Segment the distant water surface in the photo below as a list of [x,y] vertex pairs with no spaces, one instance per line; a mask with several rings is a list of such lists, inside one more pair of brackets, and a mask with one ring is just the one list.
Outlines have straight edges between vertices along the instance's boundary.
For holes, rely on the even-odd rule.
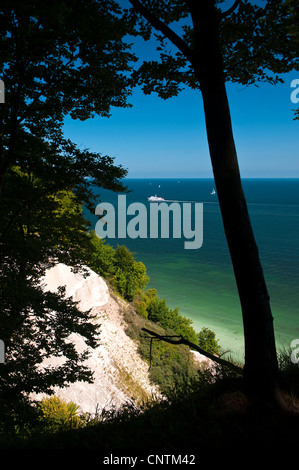
[[[126,196],[127,206],[134,202],[142,202],[149,208],[148,197],[156,194],[168,200],[203,202],[203,246],[197,250],[184,250],[184,239],[155,239],[147,238],[106,239],[111,245],[124,244],[135,253],[135,257],[146,265],[150,281],[149,287],[157,288],[159,296],[165,298],[169,307],[179,307],[180,313],[193,320],[193,326],[198,331],[204,326],[211,328],[216,334],[223,349],[230,350],[235,357],[243,358],[243,330],[240,306],[234,277],[221,219],[217,196],[211,194],[214,184],[212,179],[126,179],[125,183],[131,191]],[[299,179],[244,179],[243,186],[266,280],[270,296],[276,336],[277,348],[289,347],[291,341],[299,336],[299,201]],[[112,203],[117,210],[118,195],[107,190],[95,189],[100,201]],[[94,224],[97,218],[89,215]]]

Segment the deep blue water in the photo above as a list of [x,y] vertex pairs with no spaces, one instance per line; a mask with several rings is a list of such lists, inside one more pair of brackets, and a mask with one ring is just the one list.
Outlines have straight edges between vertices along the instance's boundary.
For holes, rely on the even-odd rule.
[[[156,194],[167,200],[203,202],[203,246],[196,250],[184,248],[184,239],[164,239],[138,238],[106,239],[111,245],[124,244],[135,253],[135,257],[146,265],[150,281],[149,287],[157,288],[159,296],[165,298],[169,307],[178,307],[182,314],[192,319],[194,328],[199,331],[204,325],[214,330],[223,348],[231,350],[233,355],[243,356],[243,336],[241,311],[229,254],[224,234],[217,196],[210,194],[214,186],[213,179],[127,179],[126,184],[131,191],[126,197],[127,206],[135,202],[143,202],[148,211],[150,204],[146,198]],[[299,179],[244,179],[243,186],[270,296],[276,336],[277,347],[289,347],[292,340],[299,337],[299,195]],[[117,211],[118,195],[107,190],[95,189],[100,201],[112,203]],[[94,215],[90,217],[94,225],[97,219]]]

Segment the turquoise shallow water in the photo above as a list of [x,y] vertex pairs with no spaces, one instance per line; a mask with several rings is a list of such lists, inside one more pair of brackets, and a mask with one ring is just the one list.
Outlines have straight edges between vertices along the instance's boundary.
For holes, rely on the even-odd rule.
[[[169,307],[178,307],[182,314],[192,319],[194,328],[199,331],[204,325],[211,328],[216,334],[223,349],[230,350],[233,356],[243,357],[243,332],[240,306],[229,255],[224,234],[217,196],[210,194],[214,185],[213,180],[203,179],[129,179],[125,182],[131,191],[126,197],[127,206],[134,202],[142,202],[149,211],[148,197],[156,194],[172,201],[203,202],[203,246],[196,250],[184,250],[184,239],[121,238],[110,238],[106,241],[113,245],[124,244],[135,253],[135,257],[146,265],[150,281],[149,287],[157,288],[159,296],[165,298]],[[299,271],[298,267],[299,255],[299,179],[249,179],[243,181],[243,186],[271,300],[277,347],[289,347],[292,340],[299,337]],[[107,190],[95,189],[100,201],[112,203],[117,211],[117,195]],[[89,216],[95,225],[96,220],[95,216]]]

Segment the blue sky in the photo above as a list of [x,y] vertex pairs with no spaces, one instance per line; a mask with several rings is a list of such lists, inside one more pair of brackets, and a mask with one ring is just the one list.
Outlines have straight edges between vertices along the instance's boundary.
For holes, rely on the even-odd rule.
[[[111,118],[95,118],[83,122],[67,119],[65,125],[65,135],[78,144],[81,149],[86,148],[115,158],[115,163],[120,164],[128,169],[128,177],[213,177],[212,173],[206,135],[201,93],[186,90],[177,97],[164,101],[154,95],[144,96],[141,91],[136,91],[130,100],[133,105],[131,109],[113,109]],[[259,88],[255,87],[245,88],[239,85],[228,84],[227,88],[231,110],[234,135],[242,177],[299,177],[299,154],[298,149],[299,121],[294,121],[292,109],[296,107],[290,100],[290,95],[293,90],[290,86],[291,81],[299,76],[294,73],[289,75],[283,85],[263,85]]]
[[[195,177],[213,177],[208,148],[203,110],[202,99],[200,92],[187,89],[176,97],[165,101],[159,98],[154,94],[145,96],[140,90],[136,90],[129,100],[133,107],[128,109],[112,108],[112,116],[108,118],[95,118],[83,122],[66,119],[64,128],[66,137],[72,139],[81,149],[85,148],[113,157],[116,164],[120,164],[128,170],[128,177],[147,177],[151,178],[168,177],[182,178]],[[293,121],[294,114],[292,110],[298,106],[291,102],[291,82],[295,79],[299,79],[299,71],[285,75],[285,84],[244,87],[237,84],[228,84],[227,89],[232,118],[234,135],[242,177],[299,177],[299,153],[298,149],[299,121]],[[138,45],[138,52],[148,58],[150,44],[146,42],[144,46]]]

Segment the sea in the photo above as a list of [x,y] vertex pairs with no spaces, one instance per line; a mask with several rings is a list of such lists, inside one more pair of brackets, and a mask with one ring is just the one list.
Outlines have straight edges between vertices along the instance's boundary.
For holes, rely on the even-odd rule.
[[[149,214],[151,204],[160,204],[147,201],[148,197],[156,195],[165,199],[169,205],[175,202],[181,206],[181,215],[188,205],[193,216],[193,229],[195,229],[195,207],[202,207],[202,219],[201,226],[203,239],[200,248],[186,250],[184,234],[179,238],[175,238],[171,229],[172,218],[169,219],[170,229],[169,238],[162,238],[159,233],[157,238],[151,238],[148,223],[146,236],[134,238],[122,234],[120,238],[116,227],[115,236],[105,236],[105,241],[113,246],[124,245],[133,252],[136,260],[144,262],[150,280],[147,288],[156,288],[160,298],[164,298],[170,308],[178,307],[180,313],[191,320],[196,332],[206,327],[214,331],[222,350],[228,355],[241,361],[244,359],[244,339],[241,309],[229,252],[224,232],[218,200],[213,179],[141,178],[136,179],[128,178],[122,182],[130,190],[125,196],[126,207],[136,208],[135,203],[140,203]],[[277,350],[289,349],[292,341],[299,338],[299,179],[285,178],[283,179],[243,179],[242,183],[268,289],[274,323]],[[93,188],[97,199],[97,204],[110,203],[115,210],[116,226],[118,218],[119,194],[99,188]],[[85,211],[85,215],[89,218],[94,230],[99,217]],[[135,218],[138,212],[131,211],[132,215],[127,215],[127,222]],[[113,211],[109,211],[109,224],[113,223]]]

